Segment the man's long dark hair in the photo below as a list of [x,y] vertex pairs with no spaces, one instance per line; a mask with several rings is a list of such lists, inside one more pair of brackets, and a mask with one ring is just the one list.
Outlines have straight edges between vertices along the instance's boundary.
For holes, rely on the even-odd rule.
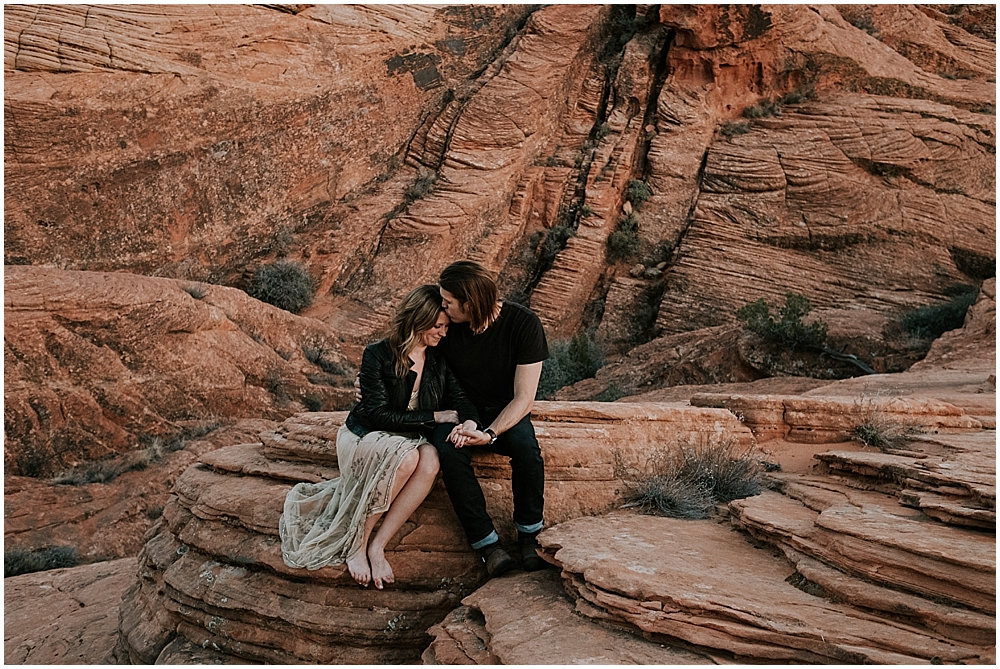
[[481,333],[493,322],[496,305],[499,298],[499,290],[493,277],[484,267],[472,261],[456,261],[442,271],[439,281],[440,287],[450,293],[463,304],[463,308],[470,316],[470,329],[477,334]]

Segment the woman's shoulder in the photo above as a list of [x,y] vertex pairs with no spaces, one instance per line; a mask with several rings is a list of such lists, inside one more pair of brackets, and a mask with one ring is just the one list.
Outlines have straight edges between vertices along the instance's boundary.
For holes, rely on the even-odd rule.
[[391,347],[387,339],[382,339],[365,346],[365,354],[373,356],[379,360],[384,360],[392,357]]

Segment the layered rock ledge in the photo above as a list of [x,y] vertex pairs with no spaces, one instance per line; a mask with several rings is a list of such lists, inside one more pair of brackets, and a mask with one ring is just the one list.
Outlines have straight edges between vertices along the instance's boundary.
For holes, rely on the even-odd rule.
[[[159,524],[151,530],[139,560],[139,580],[124,594],[116,656],[119,661],[176,663],[238,660],[258,662],[395,663],[416,661],[429,641],[425,632],[485,581],[485,574],[464,539],[440,480],[420,508],[389,545],[387,553],[396,573],[397,585],[384,591],[365,590],[354,584],[343,565],[312,571],[291,569],[282,562],[277,526],[285,495],[295,482],[337,477],[335,439],[345,413],[311,413],[288,418],[278,429],[261,433],[259,443],[240,444],[206,453],[180,476]],[[546,461],[546,519],[551,525],[584,515],[604,514],[622,502],[621,467],[642,467],[652,451],[735,439],[749,446],[753,436],[729,411],[657,404],[539,403],[533,416]],[[508,540],[513,538],[508,464],[499,456],[485,454],[474,462],[500,533]]]

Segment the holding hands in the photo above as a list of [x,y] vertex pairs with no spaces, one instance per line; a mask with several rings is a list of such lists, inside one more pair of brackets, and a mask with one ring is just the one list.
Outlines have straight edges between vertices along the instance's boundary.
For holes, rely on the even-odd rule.
[[479,446],[491,444],[491,439],[489,435],[484,432],[477,429],[475,422],[470,420],[460,425],[455,426],[447,438],[447,440],[453,443],[457,449],[465,446]]

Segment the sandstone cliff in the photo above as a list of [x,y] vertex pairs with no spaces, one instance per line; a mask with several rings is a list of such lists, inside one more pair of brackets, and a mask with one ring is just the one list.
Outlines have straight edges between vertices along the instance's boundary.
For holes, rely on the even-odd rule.
[[[927,7],[689,6],[639,7],[293,7],[8,7],[5,40],[7,132],[6,262],[141,273],[243,286],[254,267],[277,257],[302,259],[318,281],[320,295],[311,313],[359,345],[377,333],[401,293],[458,257],[473,257],[499,272],[511,296],[530,301],[555,338],[596,326],[610,346],[624,350],[653,336],[731,323],[736,308],[759,297],[774,299],[791,289],[805,294],[843,338],[872,337],[899,310],[941,299],[950,285],[986,279],[995,264],[995,37],[971,26],[996,20],[989,12],[949,14]],[[637,254],[625,263],[607,262],[606,240],[634,204],[639,221]],[[654,195],[640,206],[625,200],[630,179],[648,182]],[[741,120],[741,111],[756,104],[758,119]],[[625,273],[642,262],[638,280]]]

